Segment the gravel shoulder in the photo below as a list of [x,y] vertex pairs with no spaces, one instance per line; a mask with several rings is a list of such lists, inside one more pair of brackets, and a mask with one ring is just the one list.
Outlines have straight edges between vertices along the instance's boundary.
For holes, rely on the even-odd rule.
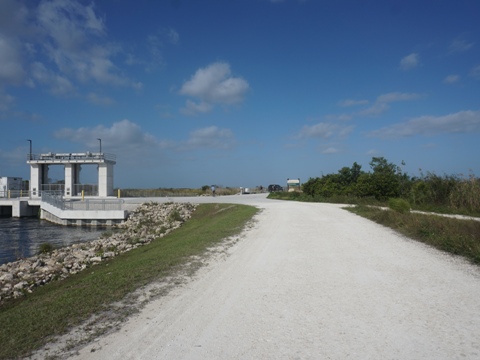
[[262,208],[253,226],[242,235],[240,241],[227,249],[228,256],[218,256],[196,274],[192,280],[174,289],[167,295],[150,302],[137,314],[132,317],[117,331],[96,339],[78,352],[72,359],[341,359],[449,359],[480,358],[480,269],[463,261],[403,237],[390,230],[343,210],[339,205],[289,202],[269,200],[263,195],[216,198],[215,201],[248,203]]

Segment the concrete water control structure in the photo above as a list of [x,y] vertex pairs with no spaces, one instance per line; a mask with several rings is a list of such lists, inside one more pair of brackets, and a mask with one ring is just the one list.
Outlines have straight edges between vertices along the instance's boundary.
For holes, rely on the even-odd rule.
[[[110,226],[124,221],[129,213],[124,208],[124,199],[108,198],[113,195],[113,167],[116,163],[115,155],[100,153],[49,153],[37,155],[30,152],[26,161],[30,166],[30,190],[15,189],[23,184],[21,178],[0,177],[2,186],[9,187],[0,195],[0,216],[23,217],[38,216],[42,219],[62,225],[93,226]],[[98,165],[98,192],[89,194],[89,198],[85,199],[81,190],[85,185],[80,184],[80,173],[82,165]],[[49,184],[48,172],[51,165],[63,165],[65,170],[65,183]]]
[[65,169],[65,177],[64,196],[67,198],[80,195],[76,189],[78,184],[80,184],[80,173],[82,165],[93,164],[98,164],[98,192],[97,196],[102,197],[113,196],[113,167],[116,163],[116,159],[115,155],[100,152],[94,153],[90,152],[82,153],[50,153],[44,154],[28,154],[28,158],[27,162],[30,166],[30,188],[31,196],[40,198],[42,190],[48,185],[48,171],[50,165],[64,165]]

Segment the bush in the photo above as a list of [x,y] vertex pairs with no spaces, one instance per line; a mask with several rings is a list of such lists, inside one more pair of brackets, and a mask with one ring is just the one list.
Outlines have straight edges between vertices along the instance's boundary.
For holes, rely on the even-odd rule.
[[476,178],[472,175],[470,175],[469,179],[461,179],[457,181],[453,189],[450,194],[450,204],[453,208],[458,209],[466,209],[472,212],[480,212],[480,180]]
[[54,248],[55,247],[51,244],[46,242],[39,245],[38,254],[47,254],[53,252]]
[[403,199],[397,198],[391,198],[393,199],[389,199],[389,203],[388,204],[390,209],[403,214],[404,213],[408,213],[410,210],[410,206],[409,202]]
[[177,221],[183,222],[183,219],[180,213],[177,209],[174,209],[170,214],[168,218],[168,219],[170,222]]

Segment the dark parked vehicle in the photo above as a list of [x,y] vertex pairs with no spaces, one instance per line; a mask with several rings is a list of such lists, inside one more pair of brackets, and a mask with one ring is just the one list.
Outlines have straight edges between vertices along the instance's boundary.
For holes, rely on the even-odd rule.
[[276,192],[283,191],[283,189],[280,185],[276,184],[272,184],[268,186],[268,192]]

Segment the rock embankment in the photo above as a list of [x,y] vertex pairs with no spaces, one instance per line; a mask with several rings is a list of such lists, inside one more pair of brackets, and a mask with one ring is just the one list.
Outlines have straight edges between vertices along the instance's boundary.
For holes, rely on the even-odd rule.
[[153,203],[145,203],[136,208],[130,215],[126,222],[114,228],[114,232],[104,233],[101,238],[90,242],[75,244],[71,246],[54,250],[50,252],[14,262],[7,263],[0,266],[0,303],[10,298],[17,298],[33,291],[36,287],[41,286],[53,280],[62,279],[119,254],[126,252],[149,243],[153,240],[164,236],[181,225],[185,220],[189,219],[197,206],[189,203],[169,203],[165,204]]

